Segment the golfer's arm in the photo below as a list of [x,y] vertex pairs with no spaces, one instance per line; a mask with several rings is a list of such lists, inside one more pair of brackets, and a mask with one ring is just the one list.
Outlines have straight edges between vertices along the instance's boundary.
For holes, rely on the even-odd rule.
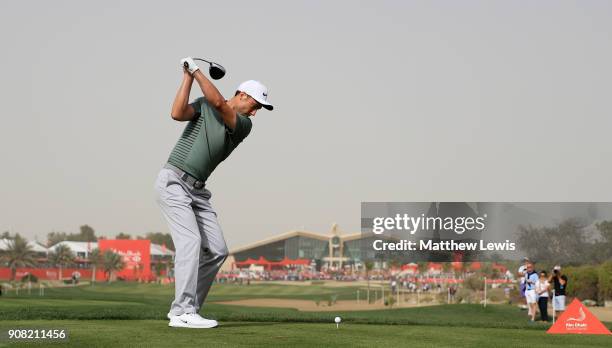
[[195,111],[193,107],[188,104],[189,96],[191,88],[193,81],[193,77],[189,74],[185,72],[183,80],[180,86],[172,106],[171,116],[174,120],[181,121],[187,121],[192,120],[195,115]]
[[236,123],[236,117],[237,117],[235,113],[225,100],[225,99],[214,85],[204,75],[199,69],[194,74],[194,78],[198,83],[203,93],[209,104],[217,110],[221,115],[225,124],[232,129],[235,129]]

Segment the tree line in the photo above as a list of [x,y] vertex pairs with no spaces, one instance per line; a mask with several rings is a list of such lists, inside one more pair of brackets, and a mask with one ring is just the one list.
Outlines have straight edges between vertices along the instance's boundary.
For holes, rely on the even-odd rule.
[[[102,236],[97,237],[95,231],[90,225],[82,225],[80,228],[80,232],[76,233],[54,232],[47,233],[47,247],[49,247],[63,241],[97,242],[100,239],[108,239]],[[174,245],[170,233],[150,232],[142,236],[132,236],[129,234],[121,232],[113,238],[118,239],[129,240],[134,239],[141,240],[146,239],[151,241],[153,244],[164,245],[170,250],[174,251]]]
[[[8,241],[7,249],[0,251],[0,263],[4,264],[11,269],[11,282],[15,279],[17,268],[37,266],[37,254],[27,240],[18,233],[11,234],[7,231],[0,234],[0,238]],[[95,281],[96,269],[103,269],[110,282],[113,275],[124,268],[124,263],[120,255],[108,250],[102,253],[97,247],[88,253],[87,258],[92,267],[92,281]],[[106,237],[97,237],[95,231],[90,225],[81,225],[79,233],[51,232],[47,235],[47,248],[63,241],[95,242]],[[59,245],[47,254],[47,262],[59,269],[58,279],[61,280],[62,270],[75,262],[76,256],[72,250],[66,245]],[[147,239],[155,244],[164,245],[171,250],[175,250],[170,234],[158,232],[151,232],[143,236],[138,236],[134,239]],[[130,235],[121,232],[114,238],[119,239],[133,239]]]
[[542,227],[524,226],[519,227],[518,243],[521,248],[530,259],[540,264],[553,265],[557,264],[561,265],[576,266],[590,264],[601,264],[612,259],[612,221],[604,221],[588,226],[577,219],[567,219],[555,225]]
[[[26,239],[17,234],[8,238],[8,247],[4,250],[0,251],[0,262],[6,264],[11,270],[11,281],[15,280],[17,268],[30,267],[36,267],[38,255],[28,243]],[[102,253],[97,247],[88,254],[88,260],[92,266],[92,281],[95,281],[96,268],[103,269],[110,283],[114,274],[124,268],[125,264],[121,256],[109,250]],[[75,262],[76,256],[72,250],[66,245],[59,245],[53,251],[48,253],[47,260],[49,263],[59,269],[58,280],[62,280],[62,272],[64,267],[67,267]]]

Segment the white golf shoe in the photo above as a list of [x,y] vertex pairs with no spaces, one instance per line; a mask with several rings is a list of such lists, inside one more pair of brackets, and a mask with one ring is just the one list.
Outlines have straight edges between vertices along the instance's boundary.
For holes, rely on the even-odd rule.
[[170,318],[169,326],[172,327],[197,328],[213,328],[218,326],[218,322],[216,320],[206,319],[202,317],[196,313],[186,313],[181,315],[175,316],[168,314],[169,320]]

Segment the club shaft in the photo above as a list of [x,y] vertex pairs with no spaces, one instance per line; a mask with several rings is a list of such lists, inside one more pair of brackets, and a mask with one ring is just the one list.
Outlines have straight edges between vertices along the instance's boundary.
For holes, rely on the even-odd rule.
[[209,61],[201,58],[193,58],[193,60],[197,60],[207,62],[205,63],[213,64]]

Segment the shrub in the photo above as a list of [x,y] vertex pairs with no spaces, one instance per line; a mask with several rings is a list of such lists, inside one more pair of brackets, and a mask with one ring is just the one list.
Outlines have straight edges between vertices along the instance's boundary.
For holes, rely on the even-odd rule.
[[448,297],[448,293],[447,291],[443,291],[439,293],[436,295],[436,299],[438,303],[447,303]]
[[420,302],[423,303],[428,303],[433,301],[433,297],[430,295],[423,295],[422,297],[421,295]]
[[572,297],[576,297],[582,300],[590,299],[597,300],[599,292],[598,283],[599,278],[598,267],[594,266],[582,266],[578,267],[567,267],[564,271],[564,273],[568,279],[567,294]]
[[464,288],[459,288],[455,295],[455,303],[472,303],[472,301],[471,296],[473,292],[469,290]]
[[487,297],[489,301],[496,302],[500,302],[504,300],[505,298],[504,290],[501,288],[497,288],[495,289],[488,289],[487,293]]
[[28,273],[28,274],[22,277],[21,280],[22,283],[29,282],[37,283],[38,282],[38,278],[34,275],[30,273]]
[[599,266],[598,275],[598,279],[599,297],[600,301],[612,300],[612,261],[608,261]]
[[[519,303],[522,301],[522,297],[521,296],[520,291],[517,287],[513,286],[512,287],[510,291],[510,297],[508,301],[509,304],[518,303]],[[552,289],[552,284],[551,287]]]
[[393,295],[389,295],[385,301],[385,306],[388,306],[393,307],[393,306],[395,303],[395,297]]
[[467,277],[464,282],[464,287],[468,288],[467,289],[476,291],[478,290],[482,290],[484,286],[484,280],[481,276],[477,275],[472,275],[468,277]]

